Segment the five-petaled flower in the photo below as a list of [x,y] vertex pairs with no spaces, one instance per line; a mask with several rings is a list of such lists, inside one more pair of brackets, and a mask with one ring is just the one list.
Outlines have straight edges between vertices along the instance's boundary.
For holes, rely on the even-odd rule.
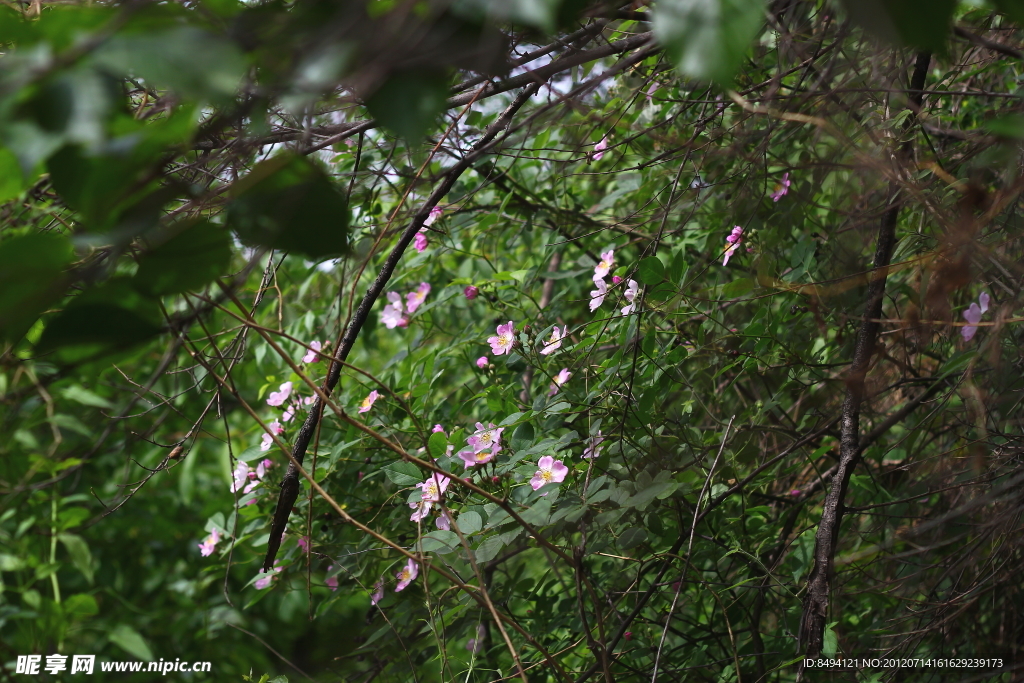
[[555,326],[550,337],[544,344],[539,353],[542,355],[548,355],[559,349],[561,347],[562,341],[567,335],[567,326],[563,326],[561,331]]
[[421,500],[408,503],[409,507],[413,509],[413,513],[410,517],[410,521],[419,522],[427,517],[433,505],[433,501]]
[[421,499],[425,501],[435,502],[439,501],[450,483],[450,478],[434,472],[426,481],[418,483],[416,487],[421,489]]
[[432,225],[435,221],[443,215],[443,209],[439,206],[435,205],[430,211],[427,217],[424,221],[423,225],[428,226]]
[[557,393],[560,387],[570,378],[572,374],[567,368],[563,368],[553,379],[553,382],[549,391],[548,395],[553,396]]
[[418,576],[418,564],[410,558],[405,567],[396,574],[398,581],[395,591],[398,592],[403,590]]
[[742,240],[743,228],[735,225],[730,234],[726,238],[727,246],[724,253],[723,266],[727,265],[728,262],[731,257],[738,248]]
[[478,368],[482,369],[488,366],[489,360],[487,356],[481,356],[476,360],[476,364]]
[[981,321],[982,315],[989,309],[990,298],[987,293],[983,292],[979,296],[977,303],[972,302],[969,308],[963,312],[963,316],[969,324],[965,326],[961,329],[961,333],[965,342],[971,340],[978,329],[977,325]]
[[635,280],[629,279],[627,282],[627,286],[624,295],[628,303],[627,305],[621,309],[621,315],[628,315],[635,311],[636,304],[635,300],[639,290],[639,285]]
[[597,434],[591,437],[588,441],[582,456],[585,460],[600,456],[601,444],[604,439],[599,429]]
[[491,461],[499,449],[497,447],[489,449],[459,451],[458,456],[464,461],[464,469],[484,464]]
[[369,411],[374,403],[379,397],[379,392],[376,390],[372,390],[368,395],[360,404],[358,411],[358,413],[364,413]]
[[782,197],[788,193],[791,183],[788,172],[784,173],[780,182],[775,186],[774,190],[770,196],[774,202],[778,202]]
[[428,245],[428,241],[424,230],[422,229],[415,234],[413,245],[417,252],[422,252],[426,249]]
[[559,483],[563,481],[569,470],[560,460],[556,461],[552,456],[544,456],[538,460],[538,470],[530,481],[532,488],[536,490],[549,483]]
[[591,299],[589,305],[591,312],[592,312],[602,305],[608,289],[607,284],[602,280],[598,279],[593,281],[596,288],[597,289],[590,292]]
[[278,391],[270,393],[267,400],[267,404],[274,407],[280,406],[287,400],[291,393],[293,385],[291,381],[281,384]]
[[500,447],[501,432],[505,431],[503,427],[497,427],[491,422],[486,428],[482,423],[476,422],[476,432],[466,440],[473,447],[474,451],[478,451],[496,447]]
[[603,156],[605,151],[608,147],[608,139],[605,135],[599,142],[595,144],[594,148],[593,159],[598,162]]
[[414,313],[424,302],[431,289],[431,284],[422,281],[414,292],[410,292],[406,295],[407,305],[407,309],[410,314]]
[[309,345],[309,349],[302,359],[302,363],[316,363],[321,359],[319,353],[322,348],[322,343],[319,341],[312,341]]
[[279,561],[275,559],[275,565],[272,570],[269,572],[257,574],[262,578],[258,578],[255,582],[254,585],[256,589],[261,590],[266,588],[271,584],[277,573],[281,572],[283,568],[282,567],[276,566]]
[[601,259],[594,270],[593,280],[597,281],[603,279],[614,265],[614,249],[610,249],[607,251],[601,253]]
[[439,530],[450,530],[452,520],[446,511],[442,511],[441,515],[435,519],[435,524]]
[[403,316],[403,304],[401,295],[395,292],[388,292],[387,297],[390,303],[386,305],[380,317],[386,328],[391,329],[398,327],[404,327],[408,324],[408,320]]
[[201,552],[201,556],[205,557],[210,555],[214,552],[216,544],[220,541],[220,535],[218,530],[214,528],[204,541],[198,545]]
[[498,325],[496,329],[496,336],[489,337],[487,341],[491,346],[492,352],[496,355],[502,355],[508,353],[511,349],[515,340],[514,335],[514,323],[510,321],[504,325]]

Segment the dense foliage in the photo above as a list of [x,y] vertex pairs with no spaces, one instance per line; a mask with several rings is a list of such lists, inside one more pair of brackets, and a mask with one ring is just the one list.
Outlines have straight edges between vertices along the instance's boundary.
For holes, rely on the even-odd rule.
[[14,679],[19,655],[96,654],[99,660],[210,660],[214,670],[187,680],[454,681],[640,681],[951,680],[940,670],[801,671],[804,656],[1004,657],[1003,672],[971,671],[984,680],[1011,680],[1021,647],[1021,400],[1022,176],[1021,7],[1016,3],[670,0],[621,6],[544,0],[204,2],[55,5],[0,6],[0,530],[0,662]]

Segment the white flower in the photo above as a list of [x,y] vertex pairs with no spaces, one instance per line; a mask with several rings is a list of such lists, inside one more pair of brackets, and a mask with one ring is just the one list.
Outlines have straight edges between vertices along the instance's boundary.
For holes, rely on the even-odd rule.
[[589,306],[592,312],[601,306],[607,293],[608,288],[606,284],[603,280],[595,280],[594,283],[597,289],[589,293],[591,298]]
[[627,287],[624,293],[625,298],[630,303],[626,306],[621,309],[621,315],[628,315],[635,311],[635,299],[638,293],[639,286],[637,282],[631,279],[627,281]]

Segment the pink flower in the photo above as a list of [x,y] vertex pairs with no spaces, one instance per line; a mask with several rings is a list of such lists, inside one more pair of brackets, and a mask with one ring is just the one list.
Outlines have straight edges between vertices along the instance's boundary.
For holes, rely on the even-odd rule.
[[264,433],[262,436],[262,442],[260,448],[261,451],[268,451],[272,446],[274,441],[272,435],[268,433]]
[[743,227],[735,226],[732,230],[730,234],[726,239],[728,245],[725,251],[723,261],[723,266],[727,265],[729,260],[733,254],[738,248],[742,240]]
[[430,226],[439,218],[443,215],[443,209],[439,206],[434,205],[428,215],[423,224],[425,226]]
[[438,424],[435,424],[432,430],[432,433],[444,433],[445,431],[442,425]]
[[268,425],[272,433],[279,435],[283,435],[285,431],[280,422],[275,420]]
[[496,331],[498,335],[487,338],[495,355],[502,355],[508,353],[512,348],[514,341],[514,326],[511,320],[505,325],[498,325]]
[[426,249],[428,245],[428,241],[424,230],[422,229],[415,234],[413,245],[416,250],[421,253]]
[[[249,478],[250,468],[246,462],[239,461],[235,469],[232,474],[233,478],[233,482],[230,488],[231,493],[236,492],[249,482]],[[247,488],[243,493],[248,493],[252,488]]]
[[570,378],[572,373],[565,368],[564,368],[553,378],[553,382],[549,391],[549,396],[554,396],[562,385]]
[[963,316],[970,324],[961,328],[961,333],[965,342],[970,341],[976,333],[978,323],[980,322],[983,315],[989,309],[990,298],[988,294],[984,292],[979,295],[979,303],[972,303],[968,309],[964,311]]
[[482,356],[476,360],[476,364],[478,368],[482,369],[488,366],[489,361],[487,356]]
[[294,405],[289,405],[282,416],[281,420],[286,422],[291,421],[294,417],[296,409]]
[[774,202],[778,202],[781,197],[787,194],[791,183],[788,172],[785,172],[782,177],[781,182],[776,185],[774,191],[770,196]]
[[789,492],[789,495],[794,497],[798,497],[802,495],[802,491],[799,489],[794,489]]
[[593,278],[595,281],[603,279],[614,265],[614,249],[610,249],[607,251],[601,253],[601,259],[595,268]]
[[416,485],[416,487],[421,489],[422,494],[421,499],[425,501],[435,502],[439,501],[446,490],[450,482],[450,478],[437,473],[433,473],[430,478]]
[[482,423],[476,422],[476,432],[467,439],[467,442],[473,447],[474,451],[478,451],[495,447],[500,447],[500,439],[504,428],[500,428],[491,423],[486,428]]
[[538,470],[530,481],[532,488],[536,490],[549,483],[559,483],[563,481],[568,472],[568,468],[560,460],[556,461],[550,456],[543,456],[538,462]]
[[269,459],[264,459],[258,463],[255,471],[256,477],[261,481],[264,477],[268,468],[273,465],[273,461]]
[[287,400],[291,393],[293,385],[291,381],[281,384],[277,392],[271,392],[267,400],[268,405],[276,407],[280,406]]
[[483,624],[478,624],[476,628],[476,637],[468,640],[466,646],[467,650],[474,654],[481,652],[484,646],[484,639],[486,634],[486,630]]
[[542,355],[548,355],[559,349],[562,343],[562,339],[567,335],[567,326],[563,326],[563,330],[561,331],[555,326],[550,337],[539,352]]
[[220,536],[218,531],[215,527],[204,541],[198,545],[201,551],[201,556],[206,557],[210,555],[214,552],[216,544],[220,541]]
[[302,362],[307,364],[319,362],[320,357],[318,352],[322,349],[322,344],[318,341],[312,341],[309,345],[310,348],[302,359]]
[[626,306],[621,309],[621,315],[628,315],[634,312],[636,304],[635,301],[639,287],[637,282],[631,279],[627,281],[627,287],[624,293],[625,298],[630,303]]
[[271,571],[265,573],[261,572],[257,575],[261,577],[255,581],[254,586],[259,590],[265,589],[271,584],[277,573],[281,572],[283,568],[275,565],[277,565],[280,560],[276,560],[274,566]]
[[383,597],[383,593],[384,581],[382,577],[374,586],[374,590],[371,596],[371,604],[376,605]]
[[315,396],[309,396],[302,399],[302,404],[305,405],[311,405],[315,402],[316,398]]
[[441,515],[435,519],[435,524],[439,530],[450,530],[451,519],[447,512],[442,511]]
[[622,282],[623,278],[619,276],[616,275],[612,277],[612,283],[614,284],[618,284]]
[[605,151],[608,147],[608,139],[605,135],[594,147],[593,159],[598,162],[603,156]]
[[600,430],[588,440],[587,445],[583,453],[582,458],[589,459],[600,456],[601,444],[604,439]]
[[401,295],[395,292],[389,292],[387,295],[390,304],[385,306],[381,316],[382,321],[388,329],[392,329],[398,326],[404,327],[407,323],[407,319],[403,316],[403,304]]
[[633,635],[632,631],[628,631],[623,634],[625,640],[629,641],[632,639]]
[[[331,592],[335,591],[339,588],[337,575],[333,575],[335,576],[330,576],[325,579],[325,585],[330,588]],[[326,571],[329,573],[333,569],[333,565],[329,565]]]
[[413,509],[413,513],[410,517],[410,521],[419,522],[427,517],[433,505],[432,501],[420,499],[422,500],[408,503],[409,507]]
[[594,284],[597,289],[590,292],[591,299],[589,305],[591,312],[592,312],[602,305],[608,289],[606,283],[602,280],[594,280]]
[[414,313],[424,302],[431,289],[430,284],[422,281],[415,291],[411,292],[406,295],[407,303],[407,309],[410,314]]
[[404,590],[418,575],[418,564],[410,558],[405,567],[395,575],[398,580],[399,580],[395,590],[397,592]]
[[479,293],[479,289],[475,286],[469,285],[464,288],[464,295],[466,299],[472,300],[476,298]]
[[464,469],[484,464],[491,461],[498,451],[497,447],[492,449],[486,449],[477,451],[471,450],[459,451],[458,456],[464,461]]
[[358,410],[358,413],[364,413],[369,411],[374,403],[379,398],[379,394],[377,390],[372,390],[367,397],[363,399]]
[[308,553],[310,550],[310,536],[301,536],[297,542],[299,547],[304,553]]

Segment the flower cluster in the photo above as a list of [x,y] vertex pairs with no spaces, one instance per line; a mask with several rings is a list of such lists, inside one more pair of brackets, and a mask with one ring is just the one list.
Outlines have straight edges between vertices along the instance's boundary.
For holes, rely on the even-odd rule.
[[[434,472],[427,480],[416,485],[416,487],[421,489],[421,498],[408,504],[414,510],[409,520],[419,522],[426,518],[435,503],[439,503],[450,482],[449,478]],[[440,521],[436,522],[438,528],[442,528]]]
[[438,206],[434,206],[429,213],[423,224],[424,228],[420,229],[414,237],[413,245],[416,250],[421,253],[427,248],[428,242],[425,228],[430,226],[439,218],[443,215],[443,209]]
[[969,324],[961,328],[961,334],[965,342],[970,341],[976,333],[983,314],[987,312],[990,302],[990,297],[987,293],[983,292],[978,296],[978,302],[972,302],[968,309],[963,312],[963,316]]
[[[268,469],[273,466],[273,461],[266,459],[260,461],[255,469],[250,467],[247,462],[239,461],[235,469],[232,474],[233,480],[230,490],[233,494],[241,489],[243,494],[247,494],[254,490],[263,479]],[[252,500],[246,504],[251,504],[256,501]]]
[[469,448],[458,453],[464,464],[464,469],[484,464],[493,460],[500,451],[501,447],[500,440],[504,428],[496,427],[492,422],[486,427],[479,421],[476,425],[476,432],[467,439],[467,444]]
[[[594,269],[593,279],[595,290],[590,291],[589,309],[593,312],[602,305],[609,290],[609,286],[604,280],[614,266],[614,248],[601,253],[601,259]],[[639,285],[635,280],[629,279],[624,294],[628,304],[620,310],[623,315],[628,315],[636,310],[636,297],[639,291]],[[618,276],[612,276],[612,285],[618,285],[623,280]]]
[[386,305],[381,315],[381,319],[387,329],[398,327],[406,327],[409,321],[405,314],[406,312],[411,316],[424,302],[431,289],[430,283],[422,282],[416,289],[406,294],[404,305],[402,296],[396,292],[389,292],[386,297],[390,303]]

